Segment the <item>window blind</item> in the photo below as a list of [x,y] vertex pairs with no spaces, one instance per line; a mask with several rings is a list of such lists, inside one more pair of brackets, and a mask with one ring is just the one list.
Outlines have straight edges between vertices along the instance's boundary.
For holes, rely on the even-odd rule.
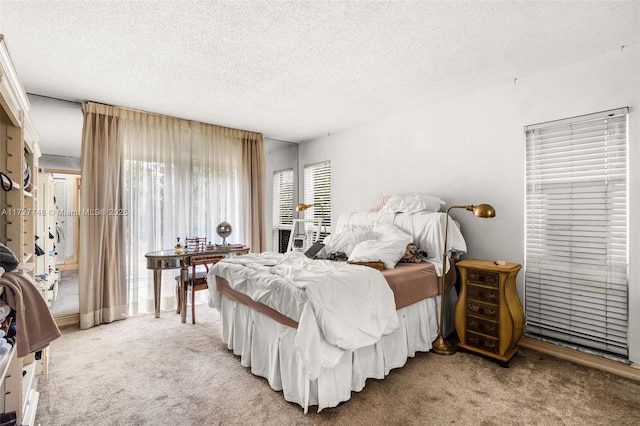
[[321,233],[320,239],[322,240],[326,235],[330,233],[331,219],[331,166],[329,161],[304,166],[304,203],[311,204],[315,206],[305,211],[304,219],[312,219],[319,220],[323,218],[324,211],[324,220],[322,223],[324,228]]
[[290,230],[292,225],[293,215],[293,169],[286,169],[274,172],[273,176],[272,221],[273,234],[272,241],[272,250],[278,252],[280,249],[281,230]]
[[526,246],[525,291],[526,333],[575,346],[628,357],[627,338],[628,311],[627,300],[627,108],[615,110],[526,127]]

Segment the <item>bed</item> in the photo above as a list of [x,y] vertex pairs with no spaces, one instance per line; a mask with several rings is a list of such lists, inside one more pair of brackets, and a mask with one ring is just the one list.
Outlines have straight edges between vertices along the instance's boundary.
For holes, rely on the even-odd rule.
[[[363,389],[368,378],[383,379],[392,369],[401,367],[417,352],[428,352],[437,336],[440,302],[438,279],[442,272],[442,261],[445,213],[430,211],[403,213],[379,211],[347,214],[341,216],[319,259],[310,259],[299,253],[280,254],[269,252],[240,256],[219,262],[209,272],[209,305],[220,312],[221,339],[253,374],[264,377],[274,390],[282,391],[285,400],[299,404],[306,412],[310,406],[317,406],[318,412],[350,399],[352,393]],[[445,336],[454,330],[453,312],[457,296],[455,289],[455,268],[446,264],[447,293],[445,311]],[[466,253],[466,244],[457,226],[451,220],[447,252],[454,255]],[[372,259],[384,260],[386,268],[383,272],[367,266],[329,259],[337,251],[347,254],[351,262],[366,262]],[[419,251],[421,262],[399,262],[408,251],[410,245]]]

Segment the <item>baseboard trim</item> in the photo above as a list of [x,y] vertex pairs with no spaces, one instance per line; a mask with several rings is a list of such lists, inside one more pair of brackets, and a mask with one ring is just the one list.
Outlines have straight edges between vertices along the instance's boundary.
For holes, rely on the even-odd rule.
[[630,365],[577,351],[525,336],[519,340],[519,346],[559,358],[571,361],[578,364],[598,369],[613,374],[633,380],[640,381],[640,367],[634,365]]
[[60,328],[64,327],[73,326],[79,326],[80,322],[80,318],[79,314],[71,314],[73,315],[68,315],[55,318],[56,325]]

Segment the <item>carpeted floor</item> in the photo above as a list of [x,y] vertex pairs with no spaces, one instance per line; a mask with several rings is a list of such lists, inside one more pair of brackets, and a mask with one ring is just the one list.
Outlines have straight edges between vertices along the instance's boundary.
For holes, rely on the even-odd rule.
[[58,287],[58,293],[55,301],[52,302],[51,309],[52,315],[56,318],[80,313],[79,312],[78,279],[78,269],[74,270],[59,271],[60,277]]
[[295,424],[382,425],[581,425],[640,425],[640,383],[524,349],[511,360],[511,368],[501,368],[496,363],[466,352],[444,357],[425,352],[409,360],[403,368],[395,370],[384,380],[368,380],[365,389],[337,407],[304,415],[300,406],[285,401],[281,392],[272,391],[266,380],[252,375],[220,341],[218,312],[203,304],[197,307],[197,324],[182,324],[174,313],[164,311],[160,319],[145,315],[82,331],[74,328],[63,329],[63,336],[51,344],[48,379],[40,381],[41,394],[35,423],[44,426],[71,425],[291,425]]

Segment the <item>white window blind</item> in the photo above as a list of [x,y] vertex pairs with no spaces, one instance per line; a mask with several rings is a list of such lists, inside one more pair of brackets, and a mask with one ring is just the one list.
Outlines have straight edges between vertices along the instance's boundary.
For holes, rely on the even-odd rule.
[[[277,252],[282,242],[281,230],[290,230],[292,225],[293,215],[293,169],[287,169],[274,172],[273,177],[273,197],[272,201],[273,207],[272,222],[273,234],[272,241],[272,249]],[[285,233],[285,239],[288,240],[288,233]]]
[[628,357],[627,340],[628,305],[627,254],[627,108],[626,108],[526,127],[526,252],[525,289],[526,334],[570,345],[578,349],[587,349]]
[[330,233],[331,219],[331,166],[329,161],[304,166],[304,203],[309,204],[314,204],[314,207],[305,210],[304,219],[310,219],[321,220],[324,215],[323,226],[320,239],[322,240],[326,235]]

